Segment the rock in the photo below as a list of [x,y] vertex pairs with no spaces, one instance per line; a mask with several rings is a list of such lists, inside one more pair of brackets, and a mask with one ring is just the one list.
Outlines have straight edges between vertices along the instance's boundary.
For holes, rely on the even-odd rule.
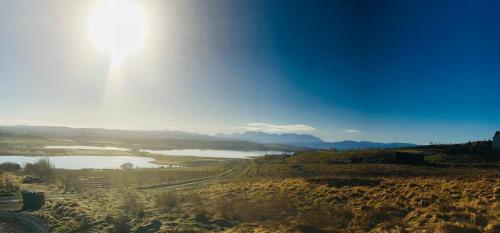
[[210,222],[208,218],[205,213],[198,213],[194,216],[194,220],[201,223],[205,223],[205,224]]
[[137,227],[136,233],[151,233],[156,232],[160,229],[162,225],[161,221],[157,220],[154,220],[149,223],[145,225]]
[[218,218],[220,219],[215,219],[211,221],[211,223],[223,228],[229,228],[233,227],[233,225],[229,220],[222,218]]

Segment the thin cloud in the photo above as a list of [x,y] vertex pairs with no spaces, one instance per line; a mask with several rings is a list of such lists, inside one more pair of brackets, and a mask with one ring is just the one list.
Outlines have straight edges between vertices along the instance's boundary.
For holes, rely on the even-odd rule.
[[358,133],[362,131],[355,129],[354,129],[346,129],[345,132],[348,133]]
[[19,119],[14,120],[0,119],[0,125],[29,125],[48,126],[55,126],[58,124],[47,122],[36,121],[28,120],[17,120]]
[[314,127],[308,125],[302,124],[280,125],[264,123],[249,123],[242,127],[241,128],[248,131],[258,131],[272,133],[284,133],[303,132],[308,132],[316,130]]

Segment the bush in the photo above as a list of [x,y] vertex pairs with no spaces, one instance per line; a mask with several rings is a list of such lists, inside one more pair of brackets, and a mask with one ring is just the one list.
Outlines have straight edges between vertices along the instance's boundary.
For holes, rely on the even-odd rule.
[[126,216],[120,216],[116,218],[112,218],[111,221],[112,226],[111,233],[129,233],[131,228],[128,222],[129,222],[129,218]]
[[119,166],[123,169],[126,170],[134,169],[133,168],[133,164],[129,162],[128,162],[126,163],[125,163]]
[[29,163],[25,165],[25,171],[26,173],[39,176],[42,180],[46,182],[50,182],[54,181],[54,177],[55,177],[54,173],[55,171],[54,166],[50,161],[48,157],[46,157],[40,159],[36,162],[33,164]]
[[19,164],[11,162],[5,162],[0,164],[0,171],[5,172],[13,172],[17,171],[21,169],[21,166]]
[[366,224],[370,226],[374,226],[380,223],[385,222],[395,222],[400,221],[400,219],[406,215],[406,211],[395,206],[387,205],[382,205],[384,206],[379,206],[375,208],[370,208],[365,211],[363,216],[363,220]]
[[164,212],[168,212],[177,207],[179,204],[181,200],[181,196],[177,193],[170,191],[171,192],[167,192],[161,193],[155,196],[155,203],[157,208]]
[[222,198],[215,201],[215,207],[217,214],[223,217],[234,220],[239,220],[247,222],[268,221],[268,220],[277,221],[286,221],[290,217],[296,215],[296,206],[289,200],[285,198],[273,197],[263,198],[250,200],[244,199],[226,199]]
[[354,216],[352,212],[347,208],[343,206],[337,205],[332,205],[328,206],[314,206],[302,212],[299,217],[299,221],[304,225],[309,226],[313,226],[320,229],[329,227],[340,228],[344,228],[348,226]]
[[91,228],[92,227],[92,223],[90,219],[88,218],[82,218],[80,221],[78,229],[81,232],[85,232]]
[[206,212],[202,211],[198,211],[200,212],[196,212],[194,216],[195,221],[203,223],[208,223],[209,221],[209,217],[208,217]]
[[454,223],[441,223],[430,227],[429,232],[442,233],[479,233],[482,231],[480,231],[476,228],[472,226],[462,224]]
[[137,202],[139,196],[135,193],[131,192],[126,192],[124,195],[122,203],[122,208],[126,213],[140,218],[144,216],[144,206]]
[[141,218],[139,219],[143,219],[145,216],[145,212],[143,208],[139,209],[136,213],[136,217]]

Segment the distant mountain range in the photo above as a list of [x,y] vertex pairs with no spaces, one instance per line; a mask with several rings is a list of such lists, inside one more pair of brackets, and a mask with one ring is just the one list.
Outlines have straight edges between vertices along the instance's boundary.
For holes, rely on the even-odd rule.
[[254,131],[243,132],[245,133],[223,134],[218,134],[218,138],[234,139],[265,144],[278,144],[302,148],[321,149],[332,149],[347,150],[356,149],[379,148],[396,148],[417,146],[416,144],[395,142],[393,143],[385,143],[365,141],[353,141],[349,140],[336,142],[326,142],[319,138],[308,134],[299,134],[291,133],[277,134]]
[[299,144],[304,143],[309,144],[320,143],[325,142],[321,139],[312,135],[306,134],[297,134],[293,133],[283,134],[274,134],[257,131],[248,131],[243,133],[226,134],[217,134],[216,136],[220,138],[233,139],[268,144]]
[[281,149],[285,150],[302,149],[335,149],[342,150],[376,148],[387,148],[410,147],[417,145],[409,143],[385,143],[365,141],[350,141],[326,142],[315,136],[308,134],[303,134],[287,133],[279,134],[256,131],[248,131],[243,133],[225,134],[218,134],[214,136],[176,131],[165,130],[161,131],[131,130],[117,130],[94,128],[75,128],[55,126],[0,126],[0,144],[3,138],[21,137],[26,138],[37,139],[41,142],[46,143],[55,142],[65,140],[71,140],[75,143],[92,144],[105,144],[110,142],[132,146],[145,146],[149,148],[189,148],[212,149],[266,150],[271,149],[277,150]]

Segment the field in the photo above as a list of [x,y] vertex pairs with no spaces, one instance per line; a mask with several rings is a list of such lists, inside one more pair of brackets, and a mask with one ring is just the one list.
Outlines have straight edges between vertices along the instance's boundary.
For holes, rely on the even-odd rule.
[[[446,151],[427,155],[424,165],[387,163],[394,154],[420,152],[416,150],[366,150],[347,152],[319,151],[298,153],[293,156],[271,156],[250,160],[223,160],[216,162],[200,163],[195,160],[185,160],[186,164],[198,165],[174,170],[156,169],[101,171],[57,171],[57,177],[102,176],[111,184],[103,189],[83,189],[66,184],[60,180],[51,185],[29,185],[21,188],[40,189],[52,194],[66,191],[67,194],[53,195],[42,209],[32,213],[47,221],[52,232],[441,232],[486,232],[491,233],[500,231],[500,171],[491,157],[475,159],[476,163],[452,166]],[[490,161],[490,166],[485,166],[485,161]],[[382,155],[384,162],[378,162]]]

